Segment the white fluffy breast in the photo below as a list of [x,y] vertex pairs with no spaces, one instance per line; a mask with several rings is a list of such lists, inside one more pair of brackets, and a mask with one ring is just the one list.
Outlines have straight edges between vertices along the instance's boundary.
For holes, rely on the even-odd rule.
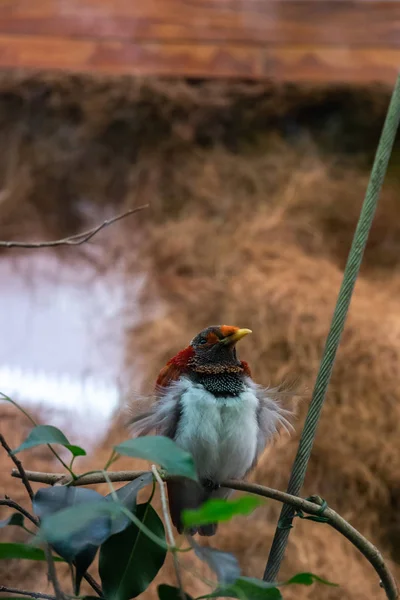
[[258,428],[257,413],[259,402],[254,392],[250,387],[236,397],[216,397],[205,390],[203,386],[195,384],[186,378],[181,378],[174,386],[174,397],[179,390],[181,413],[175,437],[176,443],[193,455],[200,478],[209,478],[216,482],[231,478],[242,478],[251,466],[256,456],[257,450]]

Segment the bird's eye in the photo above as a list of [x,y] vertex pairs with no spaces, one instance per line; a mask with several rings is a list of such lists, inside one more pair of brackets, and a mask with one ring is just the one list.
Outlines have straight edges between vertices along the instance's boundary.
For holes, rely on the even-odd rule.
[[205,344],[207,343],[207,339],[205,338],[201,338],[199,342],[201,345]]

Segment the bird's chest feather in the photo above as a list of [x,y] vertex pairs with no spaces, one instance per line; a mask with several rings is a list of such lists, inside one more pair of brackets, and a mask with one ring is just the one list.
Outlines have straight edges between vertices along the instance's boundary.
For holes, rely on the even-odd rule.
[[257,419],[258,400],[251,390],[246,390],[235,396],[228,397],[215,396],[201,386],[185,382],[185,386],[180,396],[180,417],[175,436],[176,443],[193,455],[199,476],[203,478],[208,478],[218,482],[224,479],[236,477],[243,477],[253,462],[256,453],[258,428]]

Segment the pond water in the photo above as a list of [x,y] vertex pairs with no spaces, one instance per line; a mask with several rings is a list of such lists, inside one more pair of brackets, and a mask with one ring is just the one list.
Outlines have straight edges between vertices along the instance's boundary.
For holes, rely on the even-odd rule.
[[40,249],[21,254],[5,253],[0,260],[0,329],[2,342],[0,346],[0,390],[27,408],[33,408],[47,423],[61,427],[71,439],[71,443],[96,443],[106,432],[119,401],[124,357],[124,320],[121,316],[124,308],[124,289],[122,271],[114,268],[112,273],[99,274],[89,261],[69,263],[51,251]]

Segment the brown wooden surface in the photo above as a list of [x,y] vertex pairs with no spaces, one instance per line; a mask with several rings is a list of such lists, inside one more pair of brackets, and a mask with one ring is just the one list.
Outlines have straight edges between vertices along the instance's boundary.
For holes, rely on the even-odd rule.
[[382,81],[393,83],[400,65],[400,1],[364,0],[0,0],[0,67],[55,68],[83,71],[161,75],[214,76],[264,78],[272,77],[283,81]]

